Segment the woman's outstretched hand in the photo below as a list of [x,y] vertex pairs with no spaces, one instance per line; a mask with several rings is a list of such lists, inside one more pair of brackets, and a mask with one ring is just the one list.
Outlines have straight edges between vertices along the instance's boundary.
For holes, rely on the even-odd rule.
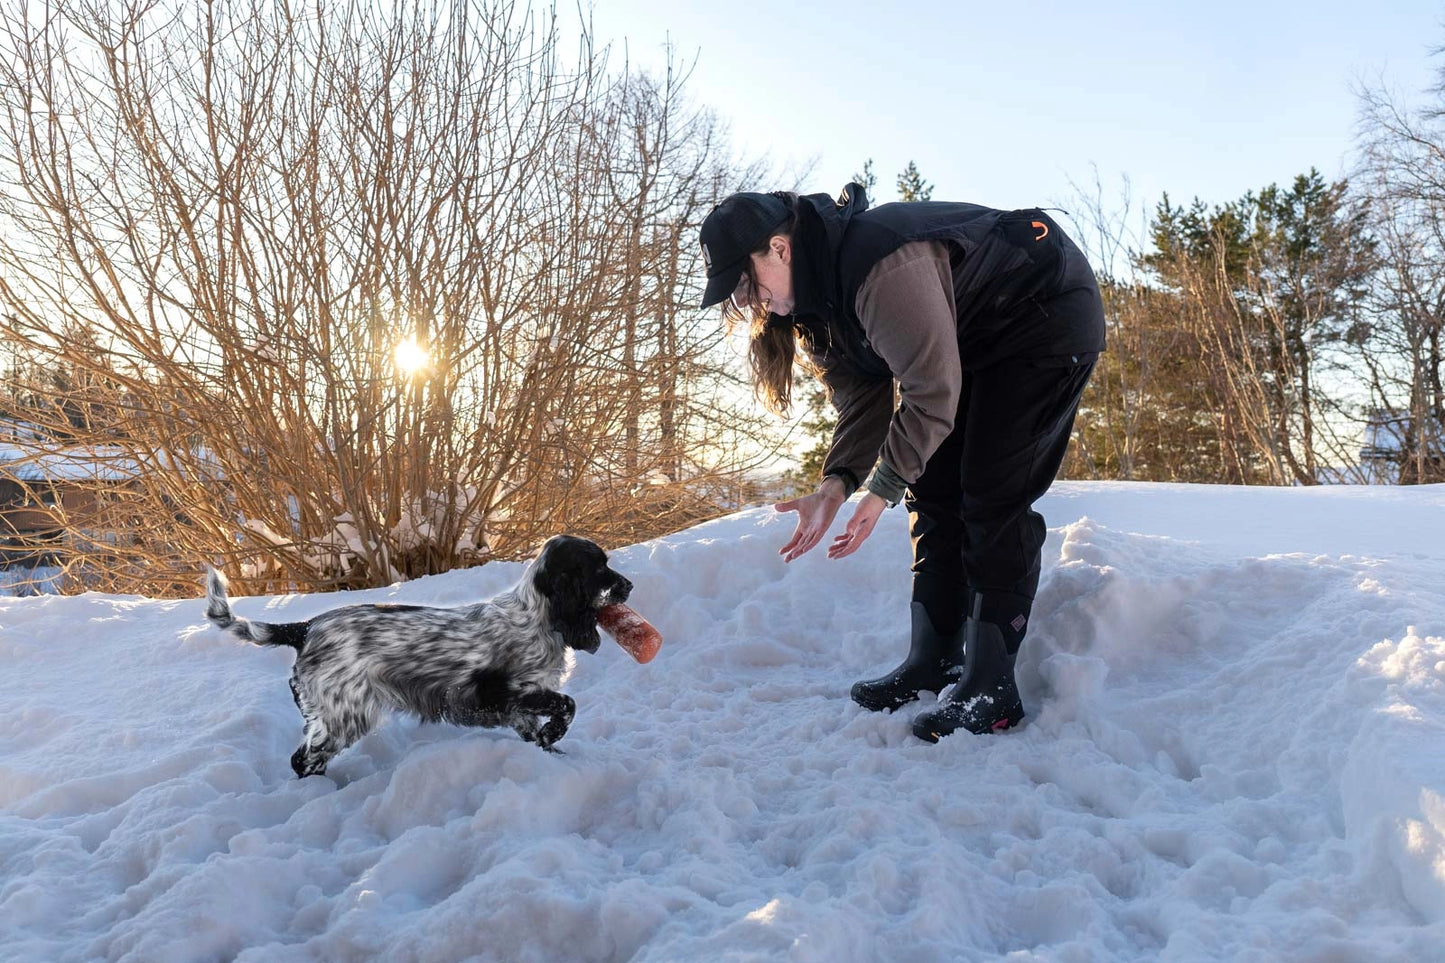
[[796,511],[799,516],[797,526],[791,538],[779,551],[786,562],[790,562],[815,547],[827,532],[839,509],[846,500],[843,484],[839,479],[831,476],[825,479],[817,492],[800,498],[775,503],[775,509],[780,512]]
[[863,496],[848,523],[844,532],[835,538],[828,550],[828,557],[832,559],[843,558],[855,552],[870,535],[887,504],[884,499],[870,491]]

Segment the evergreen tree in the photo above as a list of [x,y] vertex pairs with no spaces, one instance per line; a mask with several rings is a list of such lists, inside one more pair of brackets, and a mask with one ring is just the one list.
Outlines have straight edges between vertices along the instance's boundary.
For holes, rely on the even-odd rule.
[[923,180],[914,161],[910,160],[906,168],[898,175],[897,188],[900,200],[905,202],[918,201],[927,201],[931,199],[933,185]]
[[[1213,364],[1232,366],[1236,386],[1256,379],[1262,389],[1254,404],[1268,409],[1240,411],[1237,422],[1269,425],[1267,445],[1285,471],[1275,482],[1315,483],[1318,478],[1315,435],[1330,402],[1319,390],[1317,376],[1329,347],[1358,336],[1358,315],[1378,258],[1361,209],[1349,202],[1346,181],[1329,184],[1313,168],[1286,188],[1274,184],[1211,210],[1197,199],[1188,208],[1172,206],[1166,194],[1149,229],[1155,250],[1143,259],[1170,291],[1192,295],[1217,284],[1228,307],[1205,335],[1229,325],[1228,350],[1216,356]],[[1240,401],[1237,397],[1216,399],[1218,410],[1225,411]]]
[[836,416],[822,384],[812,375],[799,372],[794,375],[794,399],[801,398],[806,412],[800,424],[809,447],[802,452],[796,469],[785,472],[783,477],[794,497],[814,491],[821,480],[825,460],[831,445],[832,432],[836,424]]
[[[836,422],[836,415],[821,383],[809,374],[795,372],[793,398],[802,400],[806,412],[800,424],[807,447],[800,456],[797,467],[784,472],[783,479],[794,496],[812,492],[821,480],[823,465],[830,447],[832,435]],[[873,159],[869,158],[864,163],[860,172],[854,174],[850,180],[862,186],[870,202],[874,201],[877,182]]]
[[877,178],[873,168],[873,161],[870,157],[864,164],[861,173],[855,173],[850,180],[864,187],[867,198],[871,201],[875,198],[874,189],[877,183]]
[[[796,376],[794,382],[794,397],[802,399],[807,412],[800,424],[808,447],[802,454],[797,468],[784,473],[784,479],[796,494],[812,491],[819,482],[837,418],[825,391],[815,378],[805,374]],[[914,162],[910,161],[907,167],[898,177],[897,184],[901,201],[922,201],[930,199],[933,186],[923,180]],[[870,157],[864,163],[861,172],[853,174],[852,181],[861,185],[872,201],[877,181],[873,161]]]

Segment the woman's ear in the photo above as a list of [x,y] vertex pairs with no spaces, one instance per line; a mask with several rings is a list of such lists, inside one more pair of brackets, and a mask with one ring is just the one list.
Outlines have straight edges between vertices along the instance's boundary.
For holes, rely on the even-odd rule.
[[774,235],[770,240],[770,249],[779,259],[785,266],[791,263],[791,239],[785,235]]

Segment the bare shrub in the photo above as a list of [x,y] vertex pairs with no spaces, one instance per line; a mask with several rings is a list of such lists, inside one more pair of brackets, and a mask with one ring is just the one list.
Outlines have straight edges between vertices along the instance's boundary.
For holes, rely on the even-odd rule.
[[[737,186],[715,121],[684,98],[682,75],[613,74],[586,37],[568,58],[552,12],[483,2],[297,8],[255,0],[234,4],[139,3],[117,6],[59,0],[0,12],[0,328],[28,372],[74,372],[107,415],[78,427],[66,412],[84,399],[73,391],[14,375],[10,417],[40,424],[50,442],[27,455],[30,464],[56,447],[97,462],[86,519],[56,516],[72,534],[66,558],[76,585],[155,594],[193,594],[198,563],[220,559],[251,589],[364,587],[530,552],[541,537],[564,529],[612,544],[642,540],[736,506],[763,427],[748,412],[715,320],[695,312],[695,227],[716,199]],[[409,371],[398,366],[398,344],[415,345],[426,359]]]

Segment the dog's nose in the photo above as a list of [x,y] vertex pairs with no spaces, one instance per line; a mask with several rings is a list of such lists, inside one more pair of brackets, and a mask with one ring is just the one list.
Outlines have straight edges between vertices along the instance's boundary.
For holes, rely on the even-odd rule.
[[619,576],[618,581],[614,587],[614,594],[618,596],[621,601],[625,601],[629,597],[633,587],[632,582],[625,577]]

